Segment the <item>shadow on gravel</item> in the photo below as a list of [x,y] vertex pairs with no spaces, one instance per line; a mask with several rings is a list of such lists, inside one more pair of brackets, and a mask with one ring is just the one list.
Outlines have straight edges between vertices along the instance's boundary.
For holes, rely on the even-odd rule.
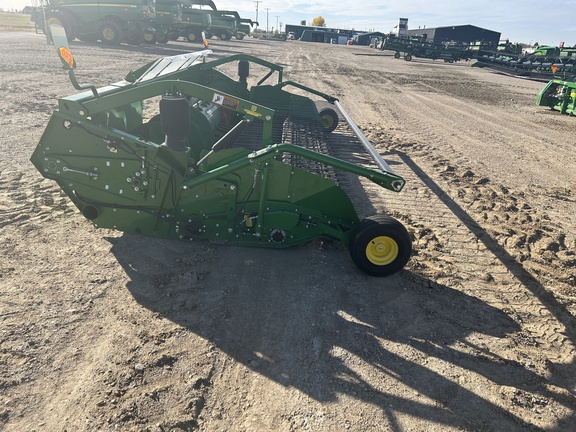
[[[404,152],[393,151],[429,188],[446,206],[486,247],[542,304],[558,322],[562,324],[565,328],[563,333],[572,343],[576,345],[576,318],[548,290],[525,269],[523,265],[507,252],[505,248],[495,239],[491,236],[457,203]],[[551,377],[551,381],[571,391],[576,385],[576,364],[566,365],[556,365],[551,369],[557,373]]]
[[[317,242],[301,247],[284,250],[269,250],[187,244],[125,235],[112,241],[112,251],[131,280],[126,286],[139,303],[200,336],[245,367],[287,388],[293,387],[320,402],[336,402],[343,395],[356,399],[377,412],[381,422],[400,432],[398,415],[408,415],[441,425],[472,430],[527,430],[535,427],[491,402],[499,385],[547,393],[545,380],[519,363],[498,356],[487,349],[482,340],[498,340],[519,330],[519,326],[504,313],[475,298],[407,272],[386,279],[371,278],[357,272],[340,244]],[[472,392],[470,378],[480,384],[481,392]],[[182,345],[183,356],[193,356]],[[496,384],[486,386],[485,378]],[[465,381],[459,384],[460,373]]]

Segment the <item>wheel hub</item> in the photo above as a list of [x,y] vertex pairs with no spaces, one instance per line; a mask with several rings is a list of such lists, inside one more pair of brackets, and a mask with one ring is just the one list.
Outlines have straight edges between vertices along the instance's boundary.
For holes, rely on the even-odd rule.
[[398,257],[399,249],[397,242],[389,236],[379,236],[369,242],[366,248],[366,256],[370,262],[376,265],[386,265],[390,264]]

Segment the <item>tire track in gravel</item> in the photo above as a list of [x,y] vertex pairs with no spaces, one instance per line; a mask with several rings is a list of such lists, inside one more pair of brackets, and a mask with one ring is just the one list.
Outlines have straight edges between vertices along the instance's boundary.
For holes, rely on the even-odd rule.
[[[499,216],[508,217],[506,209],[520,208],[523,217],[532,210],[522,194],[497,185],[484,185],[489,179],[477,175],[470,167],[478,167],[476,162],[457,148],[444,142],[445,131],[457,136],[468,150],[484,135],[470,136],[470,128],[461,126],[475,123],[482,125],[474,129],[494,129],[494,125],[499,124],[499,112],[484,111],[465,100],[430,97],[431,93],[423,94],[399,88],[393,80],[384,77],[378,81],[379,85],[390,86],[395,90],[393,96],[380,98],[376,104],[369,100],[365,100],[382,118],[382,122],[395,125],[382,133],[381,149],[388,149],[383,155],[409,181],[406,189],[398,195],[384,191],[362,178],[361,182],[370,201],[380,203],[375,212],[391,213],[409,226],[414,236],[416,255],[410,266],[415,271],[421,271],[437,280],[444,280],[465,287],[467,278],[485,280],[486,298],[495,297],[501,299],[500,307],[523,322],[523,329],[530,334],[522,336],[517,340],[532,340],[536,336],[542,344],[558,347],[562,353],[554,361],[566,361],[572,354],[576,340],[573,336],[558,336],[574,324],[574,319],[563,302],[552,296],[542,283],[537,281],[519,261],[537,257],[540,249],[530,250],[536,242],[548,242],[543,249],[569,249],[572,239],[550,238],[547,231],[560,233],[561,229],[545,222],[546,230],[536,227],[524,237],[519,233],[525,254],[517,259],[518,251],[514,249],[509,254],[505,241],[510,233],[509,229],[502,229]],[[527,138],[539,144],[543,136],[532,137],[523,133],[523,129],[531,130],[521,121],[512,134],[520,140]],[[358,87],[356,92],[370,94],[370,77],[363,76],[365,84]],[[491,218],[489,235],[477,221],[483,221],[484,214]],[[470,207],[481,200],[484,212],[474,216]],[[435,184],[439,180],[451,180],[462,187],[456,188]],[[567,254],[559,268],[565,270],[575,258]],[[538,275],[541,281],[548,281],[545,262]],[[447,111],[452,113],[447,120],[435,114]],[[413,169],[408,173],[401,171],[408,161]],[[490,208],[495,196],[500,207]],[[553,285],[556,296],[562,300],[557,285]],[[457,170],[460,178],[450,178],[450,174]],[[438,124],[443,124],[442,135],[437,132]],[[468,190],[471,186],[476,191],[470,198]],[[520,222],[520,218],[514,218],[509,225]],[[453,123],[452,118],[460,119],[460,123]],[[532,271],[538,266],[526,267]]]
[[[552,346],[560,350],[561,354],[550,361],[564,362],[573,355],[576,336],[572,329],[576,321],[563,304],[550,294],[546,286],[539,282],[488,232],[475,220],[474,215],[458,203],[458,190],[454,195],[448,186],[430,177],[427,173],[437,171],[418,164],[423,160],[434,162],[433,150],[425,145],[403,145],[375,142],[386,160],[407,180],[407,187],[399,194],[388,193],[367,181],[361,181],[371,201],[383,203],[377,211],[389,213],[401,220],[408,226],[413,236],[415,253],[409,268],[417,273],[422,273],[434,280],[452,285],[457,285],[466,292],[466,281],[472,279],[476,285],[484,285],[480,291],[474,290],[473,295],[486,299],[499,298],[500,304],[495,304],[520,322],[527,334],[519,338],[537,339],[540,346]],[[451,165],[447,165],[447,171],[451,171]]]
[[[468,118],[466,116],[470,110],[464,103],[457,100],[442,101],[437,98],[431,98],[422,103],[417,95],[407,95],[407,99],[416,101],[415,106],[424,103],[435,108],[425,115],[414,114],[411,118],[411,126],[402,131],[401,136],[420,142],[428,142],[431,147],[431,154],[440,154],[449,159],[454,166],[466,167],[482,174],[492,181],[499,178],[505,184],[525,194],[528,202],[532,201],[530,195],[537,195],[538,201],[544,200],[546,207],[538,209],[544,216],[553,221],[565,232],[571,233],[576,225],[576,214],[571,210],[574,205],[570,190],[570,185],[576,183],[575,172],[569,168],[576,163],[576,158],[568,145],[557,145],[554,150],[557,157],[543,161],[539,155],[549,153],[548,145],[545,134],[533,132],[528,122],[522,123],[515,127],[508,129],[505,136],[498,132],[497,114],[487,116],[485,126],[478,129],[476,125],[483,120],[481,111]],[[443,122],[450,135],[458,137],[458,146],[451,145],[449,154],[445,153],[447,147],[442,137],[435,132],[433,124]],[[432,116],[437,112],[449,112],[454,109],[454,115],[445,118],[462,118],[462,124],[475,126],[463,128],[445,119]],[[503,162],[496,167],[483,162],[487,153],[497,153]],[[536,175],[532,173],[541,173],[542,167],[547,167],[547,176]],[[464,158],[461,156],[465,151],[468,156]],[[506,172],[502,171],[502,165],[506,166]],[[483,131],[489,131],[484,138]],[[510,139],[511,135],[517,139]]]
[[17,225],[24,226],[42,222],[59,217],[65,213],[72,213],[67,197],[54,183],[38,177],[31,179],[27,173],[12,171],[2,171],[0,181],[0,227],[11,225]]
[[[550,146],[545,130],[534,130],[531,123],[513,116],[504,119],[504,123],[510,125],[506,129],[506,135],[499,130],[501,126],[496,126],[503,121],[500,111],[490,113],[467,102],[456,99],[445,99],[429,93],[414,92],[405,94],[406,99],[412,100],[414,106],[428,106],[431,120],[441,122],[443,118],[432,114],[441,112],[444,119],[449,118],[442,123],[453,135],[457,135],[464,145],[472,146],[477,145],[479,155],[475,163],[482,163],[481,153],[487,151],[502,153],[502,157],[513,160],[519,157],[520,152],[525,151],[530,153],[530,157],[522,160],[524,165],[518,176],[521,183],[526,177],[526,172],[531,170],[531,165],[536,164],[547,167],[549,172],[555,172],[554,178],[548,179],[539,178],[538,181],[547,181],[551,186],[557,183],[556,176],[568,180],[574,177],[574,172],[570,168],[572,164],[558,161],[568,161],[572,160],[576,163],[572,146],[561,143],[555,147],[555,152],[559,158],[555,160],[542,160],[539,155],[544,154]],[[450,118],[460,118],[462,123],[451,123]],[[488,171],[491,167],[483,164]],[[445,115],[451,113],[449,117]],[[482,143],[482,147],[477,144]]]

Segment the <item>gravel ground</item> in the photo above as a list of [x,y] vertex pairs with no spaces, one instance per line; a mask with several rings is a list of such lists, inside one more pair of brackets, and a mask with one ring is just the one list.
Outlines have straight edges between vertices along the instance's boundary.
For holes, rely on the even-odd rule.
[[[352,194],[363,214],[388,213],[405,223],[413,239],[414,252],[406,269],[389,278],[371,278],[357,271],[344,246],[323,240],[287,250],[265,250],[172,241],[94,229],[51,180],[43,179],[29,161],[59,97],[74,93],[53,50],[39,34],[2,32],[0,72],[0,236],[0,429],[7,431],[341,431],[565,431],[574,429],[576,380],[575,184],[574,119],[534,105],[536,94],[544,84],[500,75],[463,63],[449,64],[422,59],[407,62],[365,47],[257,40],[211,41],[214,57],[246,52],[285,66],[285,77],[336,96],[386,160],[408,181],[403,193],[395,194],[364,181],[353,181]],[[119,80],[129,71],[157,58],[198,49],[184,41],[145,47],[109,47],[79,42],[71,45],[77,61],[79,81],[102,86]]]

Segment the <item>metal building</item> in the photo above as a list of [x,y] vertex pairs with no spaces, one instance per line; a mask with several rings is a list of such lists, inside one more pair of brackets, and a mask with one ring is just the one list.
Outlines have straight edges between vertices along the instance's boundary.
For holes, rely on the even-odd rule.
[[319,27],[298,25],[286,24],[285,27],[286,34],[293,32],[295,39],[305,41],[312,42],[335,43],[345,43],[345,41],[349,39],[358,32],[351,30],[338,29],[323,27]]
[[453,26],[430,28],[411,29],[407,31],[407,36],[416,36],[421,37],[430,42],[438,44],[451,41],[467,43],[476,42],[480,42],[497,45],[501,37],[501,33],[471,25],[462,25],[458,26]]

